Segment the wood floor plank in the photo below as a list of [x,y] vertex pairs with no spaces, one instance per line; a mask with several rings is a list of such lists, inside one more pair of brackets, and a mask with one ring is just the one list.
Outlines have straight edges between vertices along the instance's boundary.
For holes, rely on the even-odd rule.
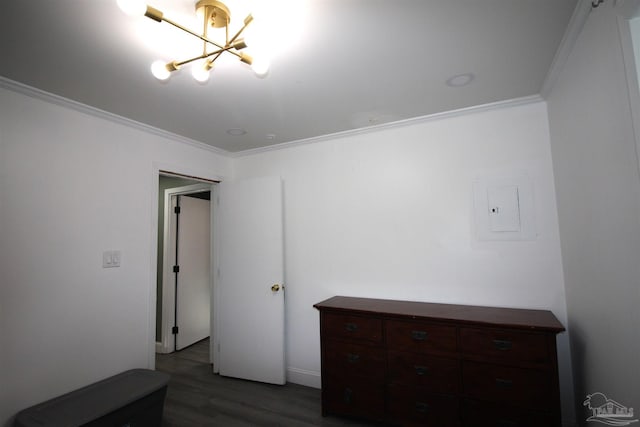
[[269,427],[302,427],[321,426],[332,427],[355,426],[363,427],[377,425],[336,417],[322,417],[320,390],[293,384],[281,386],[259,383],[214,375],[209,362],[209,340],[205,339],[179,352],[156,355],[156,369],[171,375],[165,404],[162,427],[207,427],[211,426],[240,427],[264,426]]

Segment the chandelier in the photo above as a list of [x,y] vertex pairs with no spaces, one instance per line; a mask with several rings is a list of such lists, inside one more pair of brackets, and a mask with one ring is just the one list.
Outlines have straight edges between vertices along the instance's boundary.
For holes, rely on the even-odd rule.
[[[264,77],[268,71],[268,63],[254,60],[250,55],[242,51],[247,45],[241,35],[253,19],[251,13],[245,18],[242,26],[234,35],[230,36],[229,29],[231,18],[231,13],[229,9],[223,2],[216,0],[199,0],[195,5],[196,13],[202,23],[202,32],[198,33],[164,16],[163,12],[151,6],[145,4],[143,0],[117,0],[118,5],[122,11],[131,16],[145,16],[159,23],[165,22],[201,40],[203,44],[202,53],[198,55],[181,60],[174,60],[169,62],[161,61],[155,61],[151,66],[151,72],[159,80],[167,80],[173,72],[188,64],[192,64],[192,75],[198,81],[203,83],[207,81],[216,60],[225,53],[236,56],[242,63],[249,64],[258,77]],[[225,35],[225,42],[218,42],[211,39],[208,32],[212,29],[224,29]]]

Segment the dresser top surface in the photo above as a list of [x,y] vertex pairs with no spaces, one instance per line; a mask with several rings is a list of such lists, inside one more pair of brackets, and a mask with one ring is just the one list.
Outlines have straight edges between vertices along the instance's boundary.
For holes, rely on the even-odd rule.
[[394,317],[405,317],[457,322],[533,330],[547,331],[557,333],[564,331],[565,329],[552,312],[545,310],[521,309],[447,304],[363,298],[353,297],[335,296],[314,305],[317,310],[358,312],[364,314],[379,314]]

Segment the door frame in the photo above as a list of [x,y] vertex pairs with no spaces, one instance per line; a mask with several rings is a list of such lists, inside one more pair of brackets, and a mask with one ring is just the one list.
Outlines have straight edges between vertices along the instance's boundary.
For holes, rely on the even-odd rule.
[[[149,242],[151,255],[148,282],[148,292],[147,357],[147,368],[155,370],[156,340],[156,315],[157,293],[157,260],[158,252],[157,247],[158,237],[158,205],[159,191],[158,180],[160,175],[176,176],[201,181],[210,185],[212,190],[212,196],[216,184],[224,180],[225,176],[216,174],[208,169],[202,169],[164,162],[153,162],[149,179],[151,197],[149,201],[150,205],[150,234],[151,238]],[[213,281],[213,251],[211,257],[211,269],[210,278],[213,283],[212,296],[215,292],[215,281]],[[215,357],[212,344],[210,350],[211,357]],[[211,231],[211,242],[213,242],[213,225]],[[214,209],[212,204],[212,217]],[[211,362],[216,363],[214,358]]]
[[[161,341],[158,349],[160,353],[169,353],[173,352],[173,342],[175,338],[171,331],[173,322],[175,299],[175,289],[173,281],[169,280],[174,274],[172,268],[174,262],[175,252],[174,248],[169,248],[171,230],[170,226],[171,222],[170,220],[173,214],[172,209],[172,198],[175,196],[182,196],[209,191],[213,192],[213,184],[194,184],[186,186],[172,188],[164,190],[164,208],[163,243],[162,300]],[[210,275],[210,295],[211,295],[213,282],[211,272]],[[212,233],[210,233],[210,246],[212,242]]]
[[634,19],[640,19],[640,0],[626,0],[615,5],[622,51],[631,112],[632,123],[636,146],[636,155],[640,171],[640,80],[639,82],[640,75],[635,64],[640,63],[640,58],[636,58],[636,53],[634,49],[634,43],[629,22]]

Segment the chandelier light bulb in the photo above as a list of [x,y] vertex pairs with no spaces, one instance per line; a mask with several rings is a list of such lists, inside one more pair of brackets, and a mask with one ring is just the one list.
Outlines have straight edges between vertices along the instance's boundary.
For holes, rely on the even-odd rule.
[[142,0],[117,0],[117,3],[120,9],[126,14],[130,16],[143,16],[145,13],[147,8],[146,3]]
[[270,66],[269,61],[263,58],[257,58],[252,61],[251,67],[253,71],[257,77],[262,78],[266,77],[269,71]]
[[166,63],[161,60],[156,60],[158,61],[153,62],[151,66],[151,71],[155,78],[159,80],[164,81],[170,77],[171,73],[168,69]]
[[208,80],[210,75],[210,71],[204,67],[195,65],[197,66],[192,67],[192,75],[194,79],[200,83],[206,83]]

